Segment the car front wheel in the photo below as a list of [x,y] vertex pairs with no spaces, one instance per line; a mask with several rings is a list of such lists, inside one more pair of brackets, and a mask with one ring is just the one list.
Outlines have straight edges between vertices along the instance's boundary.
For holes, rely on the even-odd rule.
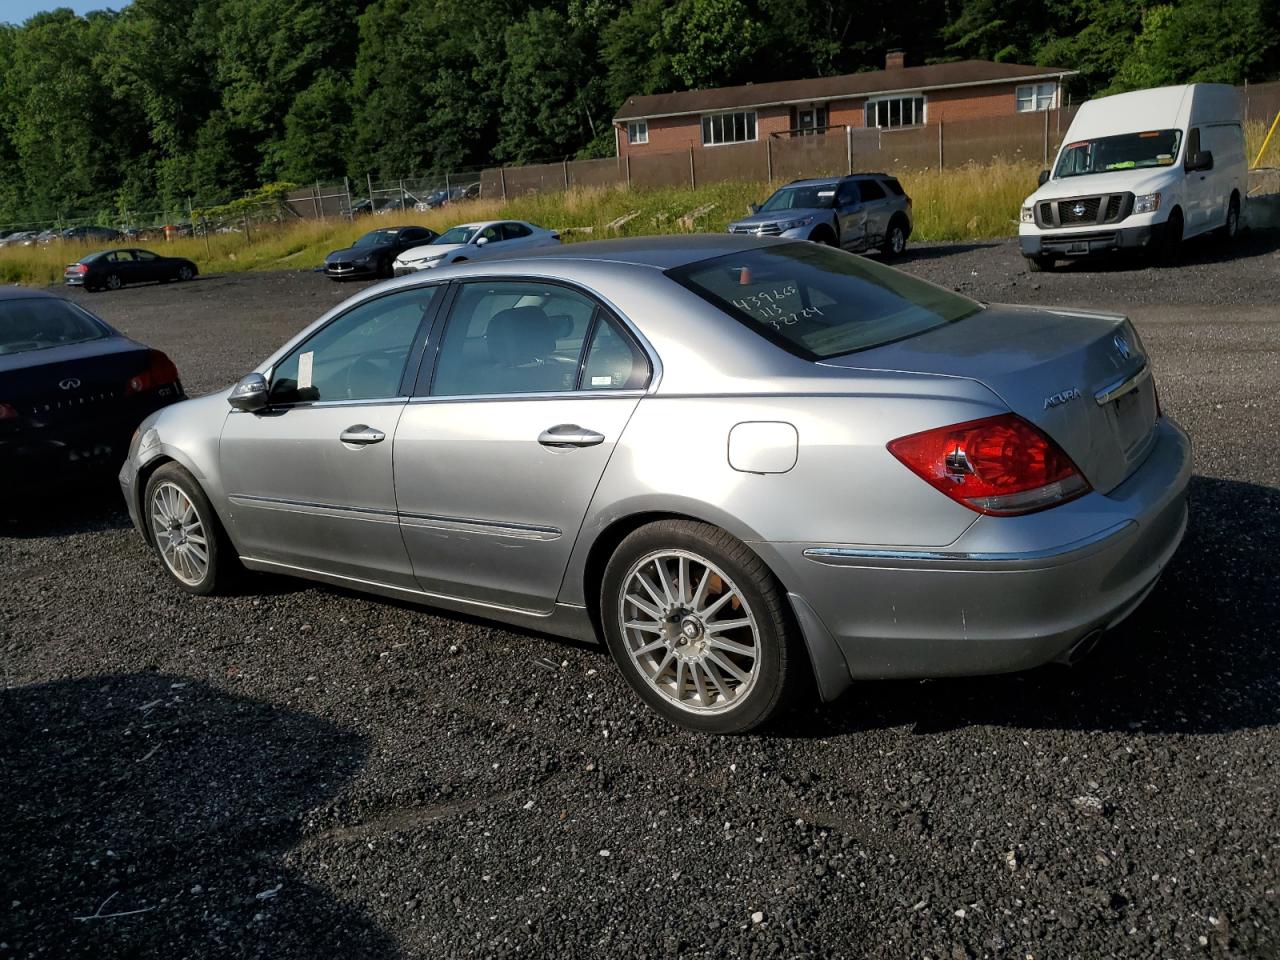
[[201,595],[213,594],[225,583],[236,562],[212,506],[192,475],[177,463],[169,463],[160,467],[149,479],[144,496],[144,515],[152,543],[170,577],[186,592]]
[[643,526],[624,539],[608,562],[602,584],[601,607],[604,630],[611,653],[631,687],[654,711],[682,726],[699,731],[726,734],[746,732],[768,721],[786,701],[800,668],[782,589],[758,555],[723,530],[696,521],[668,520]]

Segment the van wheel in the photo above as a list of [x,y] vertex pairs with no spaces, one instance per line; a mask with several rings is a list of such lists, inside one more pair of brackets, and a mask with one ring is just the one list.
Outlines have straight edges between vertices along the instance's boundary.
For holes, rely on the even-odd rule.
[[1053,270],[1055,263],[1054,257],[1040,255],[1026,257],[1028,271],[1032,273],[1048,272]]
[[1173,265],[1178,261],[1182,247],[1184,227],[1184,219],[1181,209],[1176,207],[1171,213],[1162,230],[1158,250],[1158,255],[1161,262],[1167,265]]
[[1221,229],[1221,234],[1224,239],[1229,241],[1235,239],[1239,231],[1240,203],[1238,194],[1233,192],[1229,204],[1226,219],[1224,225]]

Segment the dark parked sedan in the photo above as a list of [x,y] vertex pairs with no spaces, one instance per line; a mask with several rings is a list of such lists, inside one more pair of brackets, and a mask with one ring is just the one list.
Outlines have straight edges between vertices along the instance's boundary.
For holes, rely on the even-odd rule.
[[0,477],[5,491],[41,489],[62,480],[100,470],[108,476],[126,457],[131,433],[148,414],[185,397],[178,373],[169,356],[129,339],[77,305],[52,294],[16,287],[0,287]]
[[67,266],[64,272],[65,283],[74,286],[82,286],[91,291],[104,288],[114,290],[131,283],[148,282],[165,282],[175,280],[189,280],[195,277],[198,271],[194,262],[184,258],[162,256],[143,249],[116,249],[91,254]]
[[329,253],[325,258],[324,273],[331,278],[337,280],[358,277],[391,277],[393,273],[393,262],[399,254],[413,247],[428,244],[439,236],[435,231],[420,226],[408,226],[373,230],[359,238],[351,247]]

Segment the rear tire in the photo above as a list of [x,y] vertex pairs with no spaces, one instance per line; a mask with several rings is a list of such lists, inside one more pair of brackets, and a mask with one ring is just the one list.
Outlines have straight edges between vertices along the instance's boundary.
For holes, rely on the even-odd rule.
[[640,699],[660,715],[681,726],[706,733],[733,734],[755,729],[777,714],[801,679],[803,659],[788,616],[784,591],[760,558],[741,542],[719,528],[689,520],[663,520],[643,526],[624,539],[609,560],[602,580],[600,608],[607,644],[618,667]]
[[893,259],[902,255],[906,251],[907,239],[906,229],[900,218],[896,218],[890,223],[881,252],[882,256],[887,259]]
[[1240,202],[1238,194],[1234,192],[1230,199],[1225,223],[1220,232],[1223,239],[1229,242],[1237,238],[1240,226],[1239,222],[1240,214]]
[[195,478],[179,464],[170,462],[160,466],[148,479],[142,505],[142,519],[153,547],[170,579],[185,592],[197,595],[208,595],[221,591],[234,576],[238,566],[234,551],[214,510]]

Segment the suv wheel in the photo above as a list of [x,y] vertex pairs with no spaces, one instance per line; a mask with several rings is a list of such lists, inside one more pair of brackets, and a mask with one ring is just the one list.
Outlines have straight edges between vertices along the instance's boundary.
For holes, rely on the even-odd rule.
[[694,730],[724,734],[744,732],[765,723],[784,704],[800,668],[780,586],[758,556],[727,532],[703,523],[685,520],[667,520],[645,525],[628,536],[611,557],[603,577],[601,607],[605,636],[614,660],[633,689],[652,709],[675,723]]
[[901,219],[895,218],[890,224],[882,250],[882,255],[892,259],[904,254],[907,244],[907,234]]

